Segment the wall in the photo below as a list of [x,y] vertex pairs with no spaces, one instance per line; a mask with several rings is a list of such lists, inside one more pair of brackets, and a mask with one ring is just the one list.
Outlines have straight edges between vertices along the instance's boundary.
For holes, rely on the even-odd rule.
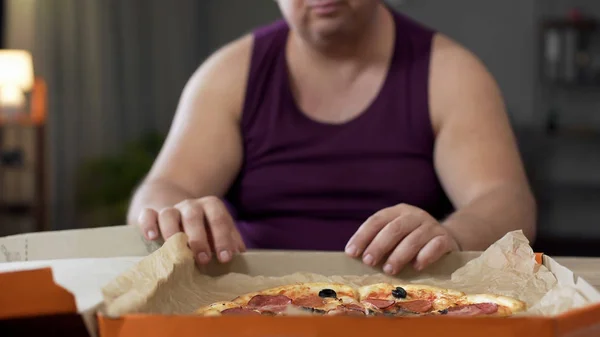
[[395,7],[403,12],[432,27],[456,40],[481,58],[497,81],[502,91],[513,122],[518,124],[533,123],[535,119],[535,90],[533,69],[535,69],[534,24],[535,1],[512,0],[492,1],[470,0],[408,0],[405,5]]
[[206,2],[206,25],[208,28],[208,44],[211,51],[249,32],[254,28],[260,25],[266,24],[281,17],[278,6],[275,1],[270,0],[264,1],[232,0],[210,0]]

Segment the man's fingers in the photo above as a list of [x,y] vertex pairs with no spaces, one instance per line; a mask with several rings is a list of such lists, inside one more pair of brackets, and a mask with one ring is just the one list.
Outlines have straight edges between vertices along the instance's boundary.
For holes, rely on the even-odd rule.
[[237,252],[240,253],[242,253],[246,251],[246,247],[241,235],[237,229],[235,229],[232,234],[234,242],[237,248]]
[[348,242],[345,249],[346,254],[352,257],[357,257],[361,255],[369,244],[384,227],[391,221],[398,216],[391,207],[380,211],[370,217],[361,225],[357,231]]
[[162,209],[159,213],[159,227],[163,237],[165,241],[166,240],[175,234],[181,231],[180,222],[181,219],[179,211],[176,208],[170,207]]
[[203,202],[204,210],[213,241],[215,252],[220,262],[230,262],[234,252],[238,250],[238,248],[235,242],[232,233],[235,229],[234,222],[226,208],[218,198],[212,198]]
[[180,211],[183,229],[188,237],[189,245],[199,263],[204,264],[210,262],[211,256],[211,248],[209,244],[207,232],[205,226],[204,215],[202,207],[199,203],[192,201],[186,201],[177,206]]
[[380,262],[385,256],[390,254],[398,244],[401,241],[421,224],[422,219],[411,214],[407,214],[393,220],[384,227],[375,237],[365,250],[363,256],[363,262],[368,265],[374,266]]
[[158,214],[155,210],[149,208],[145,208],[140,214],[138,218],[138,225],[140,229],[144,235],[148,240],[155,240],[159,238]]
[[158,238],[160,233],[165,240],[183,230],[188,237],[189,246],[194,253],[198,262],[204,264],[209,262],[214,253],[220,262],[229,262],[232,258],[234,253],[244,252],[246,247],[240,234],[237,230],[234,222],[228,210],[220,199],[215,197],[207,197],[197,200],[187,200],[182,202],[174,207],[165,208],[158,212],[148,209],[144,210],[140,215],[138,222],[141,229],[147,238],[151,240]]
[[383,268],[385,273],[392,275],[397,274],[408,263],[415,258],[421,249],[430,241],[433,236],[431,232],[432,225],[426,223],[422,223],[401,241],[388,258]]
[[452,239],[447,236],[440,235],[433,238],[419,251],[415,260],[414,267],[416,270],[420,271],[441,258],[444,255],[452,251]]

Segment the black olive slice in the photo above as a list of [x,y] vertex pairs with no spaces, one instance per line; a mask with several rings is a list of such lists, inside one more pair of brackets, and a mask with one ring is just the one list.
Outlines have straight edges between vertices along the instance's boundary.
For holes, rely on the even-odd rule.
[[318,296],[322,298],[337,298],[337,296],[336,292],[332,289],[323,289],[319,292]]
[[397,298],[401,298],[403,299],[407,297],[407,293],[406,290],[401,287],[396,287],[392,292],[393,297]]

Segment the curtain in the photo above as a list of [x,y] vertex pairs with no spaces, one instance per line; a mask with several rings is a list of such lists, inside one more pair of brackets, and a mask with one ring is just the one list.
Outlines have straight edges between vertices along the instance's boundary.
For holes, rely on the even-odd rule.
[[0,0],[0,49],[1,49],[5,48],[5,44],[4,40],[5,38],[4,34],[5,28],[5,4],[4,0]]
[[148,131],[167,133],[181,92],[188,78],[207,54],[210,43],[206,35],[204,1],[192,0],[44,0],[36,2],[35,15],[36,19],[34,56],[37,75],[44,77],[48,84],[49,96],[48,146],[50,191],[50,229],[55,230],[79,227],[77,218],[75,194],[77,183],[76,175],[79,165],[87,159],[117,153],[126,142],[136,139]]

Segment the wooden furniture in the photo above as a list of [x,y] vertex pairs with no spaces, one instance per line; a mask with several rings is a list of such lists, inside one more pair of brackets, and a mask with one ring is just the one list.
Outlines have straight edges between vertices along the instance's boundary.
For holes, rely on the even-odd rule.
[[33,217],[35,225],[35,231],[40,231],[47,230],[46,197],[47,190],[46,185],[46,161],[45,154],[46,150],[45,146],[47,111],[47,87],[45,81],[41,78],[36,78],[32,89],[29,110],[22,113],[9,120],[0,116],[0,151],[3,151],[3,141],[2,132],[6,127],[31,128],[34,130],[34,144],[35,153],[33,162],[31,166],[27,163],[21,168],[16,168],[17,170],[21,169],[30,175],[34,183],[34,193],[33,200],[21,202],[8,202],[3,199],[4,183],[5,169],[0,163],[0,214],[4,213],[22,215],[27,215]]

